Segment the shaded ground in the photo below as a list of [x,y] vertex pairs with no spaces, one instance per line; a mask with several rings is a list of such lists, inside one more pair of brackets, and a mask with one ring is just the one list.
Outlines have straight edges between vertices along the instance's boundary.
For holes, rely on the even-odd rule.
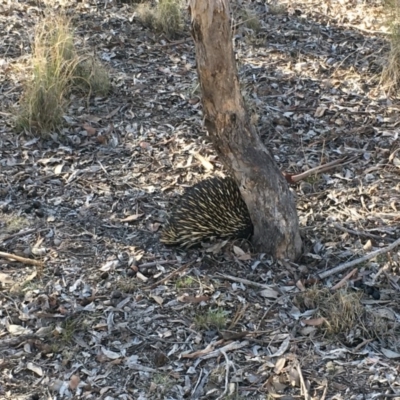
[[[114,91],[108,98],[72,99],[63,131],[48,141],[12,131],[12,110],[21,95],[21,70],[28,57],[33,28],[45,7],[39,2],[1,0],[0,5],[1,52],[0,169],[0,251],[44,260],[44,269],[0,258],[0,399],[50,398],[127,399],[307,398],[302,381],[312,399],[385,399],[400,393],[398,250],[357,266],[364,283],[376,287],[381,297],[348,289],[349,301],[361,304],[357,320],[333,333],[319,329],[335,321],[321,322],[322,301],[298,295],[318,273],[383,246],[398,238],[399,176],[398,140],[399,100],[387,98],[378,85],[383,56],[388,49],[387,36],[381,31],[382,7],[379,2],[310,2],[249,5],[260,17],[261,29],[255,32],[238,18],[234,36],[243,91],[263,139],[284,171],[299,172],[346,155],[357,156],[357,161],[294,186],[305,247],[299,264],[277,263],[262,254],[253,254],[248,243],[219,243],[206,251],[183,252],[162,246],[157,237],[174,198],[183,188],[223,170],[203,130],[193,46],[188,33],[173,43],[143,27],[135,17],[133,5],[88,1],[67,5],[76,25],[79,40],[87,42],[110,69]],[[333,287],[347,272],[323,280],[321,286]],[[208,171],[199,154],[213,165]]]

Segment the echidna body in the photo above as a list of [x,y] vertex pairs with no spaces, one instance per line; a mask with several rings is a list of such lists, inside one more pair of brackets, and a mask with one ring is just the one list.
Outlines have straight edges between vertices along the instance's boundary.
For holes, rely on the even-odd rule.
[[239,189],[235,181],[231,177],[226,178],[214,177],[203,181],[186,190],[172,212],[163,229],[161,236],[161,242],[170,245],[180,245],[183,247],[190,247],[212,237],[229,238],[244,238],[249,239],[253,233],[253,225],[246,205],[242,197]]

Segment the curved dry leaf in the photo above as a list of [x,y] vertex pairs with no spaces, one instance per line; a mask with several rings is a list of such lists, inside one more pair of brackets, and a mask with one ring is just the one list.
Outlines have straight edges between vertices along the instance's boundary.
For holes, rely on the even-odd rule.
[[274,299],[277,299],[280,295],[278,292],[271,288],[268,288],[261,290],[259,293],[262,297]]
[[101,350],[103,354],[104,355],[110,359],[114,360],[122,357],[123,356],[119,353],[114,352],[107,349],[103,347],[102,346]]
[[150,295],[149,297],[156,301],[157,304],[162,305],[164,300],[161,296],[154,295]]
[[32,332],[32,330],[28,328],[25,328],[20,325],[12,324],[7,324],[7,331],[11,334],[16,336],[19,335],[24,335],[31,334]]
[[71,390],[75,390],[78,386],[80,382],[80,380],[79,376],[75,375],[72,375],[69,382],[69,387]]
[[400,358],[400,353],[392,351],[392,350],[384,348],[381,348],[382,353],[388,358],[393,359]]
[[279,357],[283,355],[287,350],[289,348],[290,340],[289,335],[282,343],[278,350],[274,353],[270,355],[268,355],[268,358]]
[[122,219],[120,219],[120,222],[130,222],[138,220],[138,219],[144,215],[143,213],[139,214],[136,214],[128,216]]
[[288,373],[290,385],[293,387],[299,387],[300,385],[300,378],[299,373],[296,368],[292,365],[289,370]]
[[56,175],[60,175],[62,171],[64,164],[58,164],[54,169],[54,174]]
[[200,303],[204,301],[205,302],[209,301],[209,296],[204,296],[206,295],[200,296],[194,296],[185,295],[177,297],[179,298],[176,299],[181,302],[188,303],[196,304]]
[[27,369],[33,372],[37,375],[41,377],[42,375],[43,377],[43,371],[41,367],[30,362],[28,362],[26,366]]
[[285,365],[287,360],[283,356],[276,361],[274,369],[274,373],[278,374],[281,373],[281,372]]
[[0,273],[0,282],[4,284],[12,284],[14,282],[12,278],[7,274],[3,273]]
[[325,318],[321,318],[308,319],[300,321],[306,325],[313,326],[318,326],[322,325],[326,322]]

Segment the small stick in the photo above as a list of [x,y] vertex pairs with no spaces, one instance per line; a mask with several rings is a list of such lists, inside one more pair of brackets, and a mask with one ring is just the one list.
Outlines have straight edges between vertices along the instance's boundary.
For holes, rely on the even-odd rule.
[[192,40],[192,37],[188,37],[190,38],[186,38],[179,40],[163,44],[157,44],[154,46],[161,47],[167,47],[182,44],[193,41]]
[[1,239],[0,243],[1,244],[13,238],[14,238],[27,235],[33,233],[37,231],[37,229],[27,229],[29,230],[21,231],[20,232],[10,235],[9,235]]
[[358,236],[362,236],[377,240],[387,241],[389,242],[393,242],[393,239],[388,237],[381,237],[381,236],[365,232],[357,231],[346,228],[336,223],[333,226],[338,229],[347,233],[353,234]]
[[196,352],[185,354],[181,354],[180,358],[185,358],[194,359],[200,358],[203,360],[214,358],[220,356],[222,351],[228,352],[229,351],[233,351],[249,345],[249,341],[245,340],[239,343],[240,342],[235,341],[215,350],[216,345],[217,346],[223,342],[223,340],[220,340],[214,343],[210,343],[205,349],[194,351]]
[[324,388],[323,394],[322,395],[321,400],[325,400],[326,399],[326,395],[328,388],[328,384],[327,382]]
[[346,269],[354,266],[374,258],[379,255],[387,253],[392,250],[396,247],[400,245],[400,238],[399,238],[388,246],[374,251],[364,256],[354,260],[347,262],[341,264],[333,268],[322,273],[318,274],[320,279],[323,279],[337,273],[341,272]]
[[226,275],[221,273],[217,273],[218,276],[237,282],[249,285],[249,286],[258,287],[264,289],[277,289],[277,286],[275,285],[268,285],[262,284],[245,279],[239,278],[232,276]]
[[140,264],[138,267],[141,268],[149,267],[153,267],[158,265],[173,264],[178,262],[175,260],[160,260],[162,261],[157,261]]
[[0,252],[0,257],[22,262],[23,263],[38,266],[43,267],[43,263],[44,262],[35,260],[22,257],[8,253],[2,252]]
[[228,344],[201,357],[204,360],[220,356],[221,352],[224,351],[229,352],[227,351],[232,351],[237,350],[243,347],[245,347],[249,345],[249,341],[245,340],[239,343],[238,341],[237,341],[229,343]]
[[204,349],[198,350],[192,353],[182,354],[179,356],[182,358],[188,358],[192,359],[197,358],[210,353],[210,352],[214,351],[215,347],[224,342],[222,341],[224,340],[220,340],[214,343],[209,343]]
[[351,272],[344,277],[344,278],[331,288],[331,291],[336,290],[340,288],[345,285],[345,283],[359,270],[356,268],[354,268]]
[[34,334],[26,334],[28,335],[23,335],[8,339],[2,339],[0,343],[0,348],[8,348],[13,347],[19,345],[25,341],[30,340],[32,339],[37,340],[43,339],[44,338]]
[[190,265],[194,263],[195,262],[190,262],[181,266],[177,269],[162,279],[158,281],[151,285],[144,288],[145,290],[152,289],[156,287],[161,284],[170,279],[177,274],[186,268]]
[[305,400],[310,400],[310,398],[307,387],[304,380],[300,366],[299,362],[298,361],[296,366],[300,381],[302,390],[304,397]]
[[224,392],[216,399],[219,400],[224,399],[227,392],[228,392],[229,376],[229,371],[231,362],[228,357],[225,351],[221,349],[221,353],[224,355],[226,363],[226,368],[225,381],[225,385]]
[[353,157],[349,159],[348,157],[344,157],[344,158],[336,160],[330,162],[310,169],[304,172],[299,174],[295,174],[283,173],[284,176],[288,182],[288,183],[293,184],[305,179],[313,174],[324,172],[331,169],[335,166],[342,166],[352,162],[359,157]]

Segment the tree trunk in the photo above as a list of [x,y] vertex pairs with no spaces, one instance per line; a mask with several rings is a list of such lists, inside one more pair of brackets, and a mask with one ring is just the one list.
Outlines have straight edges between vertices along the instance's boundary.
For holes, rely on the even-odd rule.
[[301,247],[297,214],[293,197],[287,183],[269,152],[263,144],[251,123],[241,94],[233,50],[229,9],[229,0],[190,0],[189,5],[192,23],[192,33],[195,43],[197,67],[202,94],[202,99],[205,124],[220,158],[237,182],[254,224],[253,244],[258,251],[270,254],[277,258],[294,260],[300,255]]

